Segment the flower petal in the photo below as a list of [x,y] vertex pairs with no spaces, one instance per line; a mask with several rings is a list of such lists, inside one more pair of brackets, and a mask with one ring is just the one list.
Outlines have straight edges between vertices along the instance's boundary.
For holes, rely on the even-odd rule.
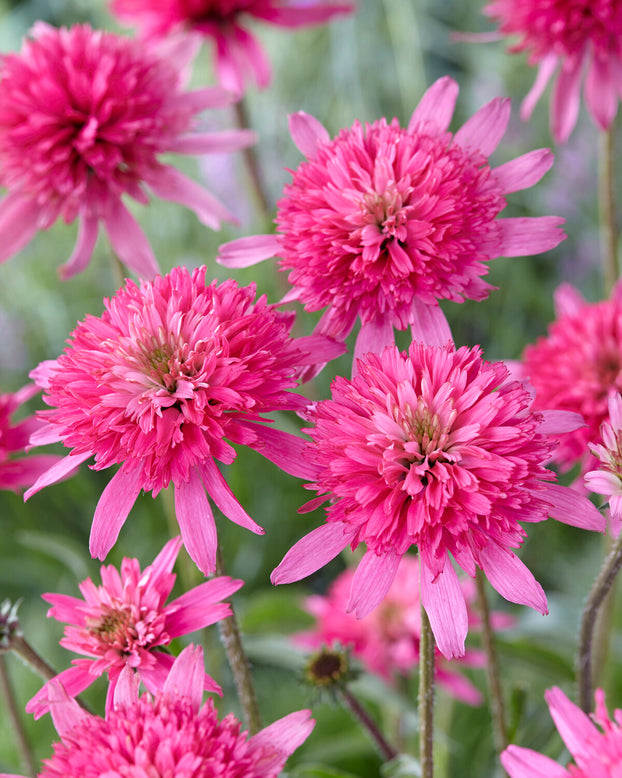
[[216,259],[218,263],[230,268],[242,268],[251,266],[269,258],[277,256],[281,249],[280,236],[271,234],[245,237],[222,244],[219,248]]
[[209,580],[187,592],[167,605],[164,610],[166,614],[166,631],[172,639],[205,627],[218,621],[231,613],[230,605],[221,601],[236,592],[245,582],[224,576]]
[[511,778],[571,778],[571,774],[550,758],[535,751],[515,745],[511,745],[500,754],[501,763]]
[[463,656],[465,652],[465,642],[468,629],[468,616],[463,592],[456,573],[446,553],[443,570],[435,576],[432,570],[420,555],[421,601],[429,620],[439,650],[446,659]]
[[311,481],[318,477],[319,467],[307,459],[306,453],[310,444],[307,439],[300,438],[294,435],[265,425],[249,423],[243,425],[252,430],[259,440],[260,444],[250,444],[248,445],[289,475]]
[[558,484],[545,483],[542,491],[538,490],[535,494],[551,504],[549,514],[552,518],[569,525],[600,532],[605,532],[607,524],[605,516],[586,498],[570,487],[565,487]]
[[66,280],[72,277],[86,268],[91,258],[97,238],[99,221],[98,217],[91,214],[85,214],[80,217],[77,241],[73,251],[68,261],[63,265],[58,268],[58,274],[61,280]]
[[204,676],[204,661],[202,647],[191,644],[182,651],[173,664],[163,688],[163,697],[170,697],[174,702],[180,697],[188,698],[193,707],[196,714],[200,710],[202,699],[202,691]]
[[558,57],[553,54],[549,54],[540,61],[536,78],[532,87],[522,102],[520,110],[520,116],[523,121],[528,121],[531,116],[535,106],[546,88],[558,64]]
[[554,155],[550,149],[543,148],[526,153],[499,166],[492,171],[496,180],[500,187],[503,194],[507,194],[531,187],[536,184],[553,165]]
[[509,98],[495,98],[480,109],[471,117],[466,122],[456,133],[454,137],[454,143],[466,149],[472,148],[480,151],[483,155],[488,156],[495,150],[506,130],[510,115],[511,105]]
[[234,152],[257,143],[258,137],[254,131],[245,129],[217,131],[197,133],[176,137],[167,143],[167,150],[173,152],[199,155],[204,154]]
[[373,552],[367,551],[358,565],[352,580],[349,600],[346,609],[347,614],[354,611],[357,618],[363,618],[376,608],[384,598],[392,584],[399,566],[401,556],[392,551],[380,555]]
[[574,431],[582,427],[586,426],[585,421],[582,415],[571,411],[555,410],[547,410],[538,412],[543,416],[543,421],[538,428],[538,433],[548,435],[557,435]]
[[424,94],[412,114],[408,126],[408,133],[416,132],[423,123],[441,133],[445,132],[449,126],[454,110],[459,90],[457,82],[448,76],[444,76],[432,84]]
[[101,495],[94,514],[89,543],[89,549],[92,556],[103,561],[114,544],[122,527],[142,488],[141,472],[139,467],[135,467],[131,472],[127,473],[120,468],[107,485]]
[[12,193],[5,196],[0,202],[0,262],[4,262],[17,253],[30,242],[38,230],[38,219],[40,208],[34,201],[26,198],[17,193]]
[[148,280],[153,279],[159,271],[158,265],[149,243],[138,223],[123,204],[119,198],[110,197],[107,205],[104,218],[104,224],[112,247],[122,263],[140,276]]
[[286,554],[280,564],[273,570],[270,579],[273,584],[285,584],[300,580],[315,572],[336,557],[349,543],[356,531],[349,526],[341,522],[329,522],[313,530],[296,543]]
[[551,126],[553,136],[557,142],[562,143],[567,140],[577,121],[580,104],[580,81],[583,62],[582,53],[574,56],[569,56],[565,58],[555,84],[550,108],[551,112]]
[[589,759],[592,754],[592,750],[587,745],[590,740],[601,737],[599,731],[587,714],[582,711],[579,707],[570,701],[560,688],[554,687],[545,692],[545,699],[549,707],[551,715],[560,734],[569,751],[578,762],[584,758]]
[[353,359],[353,375],[356,375],[357,369],[357,360],[361,358],[368,353],[381,353],[386,346],[395,345],[395,336],[393,327],[389,319],[384,319],[367,322],[362,325],[355,343]]
[[534,255],[554,248],[567,237],[559,227],[566,222],[564,218],[553,216],[545,216],[541,217],[519,217],[498,219],[497,224],[500,231],[499,237],[502,245],[501,255],[508,257]]
[[588,70],[584,88],[585,99],[587,108],[596,123],[601,130],[608,130],[617,114],[618,100],[618,90],[609,53],[595,52]]
[[526,566],[509,550],[490,540],[483,548],[478,551],[478,561],[492,586],[508,601],[526,605],[533,608],[546,615],[548,611],[547,601],[543,589]]
[[59,699],[58,690],[62,688],[64,697],[72,698],[81,693],[96,680],[97,675],[89,672],[90,661],[81,661],[77,666],[73,666],[63,671],[48,682],[26,703],[25,711],[38,719],[50,710],[53,699]]
[[310,159],[314,158],[318,149],[322,146],[330,142],[330,135],[324,126],[313,116],[303,111],[299,111],[288,116],[290,134],[295,144],[302,154]]
[[415,298],[411,316],[411,329],[412,339],[426,345],[437,346],[444,346],[450,341],[452,341],[452,335],[446,318],[440,306],[426,304]]
[[71,453],[65,457],[57,461],[37,479],[33,485],[24,493],[24,499],[25,501],[42,489],[61,480],[77,469],[80,464],[88,459],[92,456],[92,452],[83,453],[79,454],[75,454]]
[[206,575],[214,571],[216,566],[217,534],[215,522],[211,507],[208,500],[203,482],[197,468],[192,468],[188,482],[175,483],[175,510],[185,548],[192,559],[200,570]]
[[251,737],[249,741],[249,749],[257,749],[261,755],[261,768],[265,775],[275,775],[281,771],[287,758],[305,741],[313,729],[316,721],[311,718],[311,710],[301,710],[292,713],[278,720]]
[[208,459],[199,466],[205,488],[214,502],[226,517],[235,523],[257,534],[264,534],[264,529],[257,524],[244,510],[232,492],[213,459]]

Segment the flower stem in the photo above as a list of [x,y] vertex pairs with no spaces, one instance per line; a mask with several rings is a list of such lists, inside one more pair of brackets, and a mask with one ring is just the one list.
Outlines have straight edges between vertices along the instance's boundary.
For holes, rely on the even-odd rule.
[[577,681],[579,705],[583,711],[588,712],[592,710],[593,695],[592,682],[592,659],[595,625],[601,607],[606,597],[613,585],[616,577],[622,565],[622,533],[620,533],[604,562],[585,604],[582,615],[577,656]]
[[490,705],[497,751],[499,755],[507,747],[508,743],[504,701],[493,629],[491,623],[490,610],[486,591],[484,574],[478,569],[476,573],[476,580],[479,606],[482,620],[482,638],[487,658],[487,676],[490,698]]
[[37,772],[34,759],[29,741],[21,719],[19,710],[8,673],[4,655],[0,655],[0,689],[5,700],[6,700],[9,716],[13,724],[17,740],[17,745],[24,761],[28,774],[34,778]]
[[[250,670],[249,662],[242,643],[241,636],[234,609],[231,604],[232,612],[230,616],[218,622],[222,641],[234,679],[240,704],[251,735],[256,734],[262,727],[258,704]],[[219,546],[217,553],[216,570],[216,575],[225,575],[225,568],[222,553]]]
[[10,644],[10,649],[15,652],[18,656],[46,681],[56,678],[57,674],[54,670],[32,647],[21,635],[13,635]]
[[614,126],[612,125],[608,130],[599,132],[599,200],[602,242],[603,279],[607,296],[619,277],[618,252],[618,241],[619,233],[616,214]]
[[421,774],[421,778],[433,778],[434,768],[433,754],[434,732],[434,677],[435,667],[434,638],[427,614],[422,604],[421,609],[421,626],[419,672],[419,695],[418,704],[419,726],[419,743]]
[[[242,151],[256,200],[260,210],[262,219],[268,219],[270,215],[271,211],[269,200],[267,195],[257,156],[253,145],[243,149]],[[249,129],[250,127],[246,102],[243,97],[234,104],[236,123],[239,129]]]
[[357,720],[370,735],[380,752],[385,761],[389,761],[395,758],[399,752],[389,743],[381,732],[378,727],[369,714],[350,690],[343,686],[338,689],[338,693],[343,703]]

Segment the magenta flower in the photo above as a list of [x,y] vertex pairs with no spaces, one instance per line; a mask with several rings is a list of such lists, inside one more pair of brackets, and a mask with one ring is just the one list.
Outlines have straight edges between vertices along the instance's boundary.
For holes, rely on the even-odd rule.
[[326,523],[312,531],[291,548],[272,575],[273,584],[288,583],[306,577],[327,563],[349,544],[353,550],[362,542],[368,547],[353,577],[347,608],[362,619],[383,601],[396,575],[403,555],[416,544],[421,566],[420,596],[442,654],[447,658],[463,655],[469,619],[464,595],[450,557],[471,576],[481,567],[494,588],[506,599],[547,612],[546,596],[534,577],[510,549],[519,547],[526,533],[519,522],[540,522],[549,516],[575,526],[604,531],[605,519],[587,499],[570,489],[553,483],[557,476],[545,466],[555,445],[548,436],[582,423],[576,414],[533,413],[530,395],[520,382],[512,380],[504,364],[484,362],[478,349],[427,346],[414,342],[406,353],[389,346],[380,355],[370,353],[358,362],[358,374],[350,381],[339,376],[332,384],[332,399],[319,402],[311,410],[313,444],[308,453],[320,471],[311,487],[321,494],[305,507],[314,507],[330,497]]
[[[379,676],[392,685],[398,676],[408,677],[419,664],[420,622],[420,588],[419,561],[411,555],[404,555],[392,584],[380,605],[365,617],[359,619],[346,611],[355,570],[348,568],[333,581],[326,596],[312,595],[305,600],[305,609],[317,620],[313,629],[294,635],[295,643],[316,649],[323,645],[348,647],[368,672]],[[454,670],[436,648],[435,674],[437,682],[452,696],[470,705],[481,705],[482,696],[478,689],[462,674]],[[479,619],[471,607],[475,597],[475,588],[470,579],[459,578],[459,582],[467,604],[468,619],[470,626],[477,626]],[[463,666],[482,667],[486,663],[485,653],[475,650],[468,650],[460,661]],[[493,622],[497,628],[507,627],[512,621],[500,613],[494,613]]]
[[171,57],[160,57],[142,43],[83,25],[59,29],[37,22],[19,54],[4,54],[0,67],[0,182],[9,191],[0,204],[1,262],[23,249],[39,229],[47,229],[60,217],[67,223],[79,220],[79,236],[70,260],[58,270],[65,279],[84,269],[90,260],[101,221],[121,262],[141,276],[152,278],[159,268],[146,237],[121,200],[124,193],[142,203],[148,202],[145,186],[157,196],[183,204],[193,210],[204,225],[217,230],[221,220],[233,218],[211,194],[171,166],[159,162],[159,155],[167,152],[202,153],[229,151],[246,146],[255,139],[249,131],[195,132],[196,115],[205,108],[226,105],[231,99],[220,88],[183,92],[180,69],[174,66]]
[[622,711],[615,709],[614,722],[610,719],[605,703],[605,696],[602,688],[595,692],[596,710],[592,717],[588,716],[577,706],[568,699],[561,689],[555,687],[545,692],[545,698],[556,726],[575,762],[565,768],[546,756],[530,749],[511,745],[501,754],[501,763],[511,778],[615,778],[619,777],[622,754]]
[[354,2],[326,2],[322,0],[259,0],[111,0],[110,9],[121,21],[138,24],[147,37],[163,38],[177,31],[186,31],[212,40],[214,48],[214,64],[218,79],[222,86],[237,94],[243,93],[248,82],[253,81],[262,89],[272,81],[270,65],[259,42],[246,26],[247,21],[257,20],[278,26],[293,28],[324,23],[336,15],[353,12]]
[[622,392],[622,283],[616,286],[609,300],[588,304],[576,289],[564,283],[555,292],[556,320],[549,326],[547,335],[525,349],[521,371],[536,389],[534,407],[576,412],[584,416],[585,426],[560,436],[560,445],[554,453],[554,460],[564,469],[569,469],[578,462],[583,462],[584,469],[592,469],[598,464],[588,451],[588,443],[600,443],[600,426],[608,416],[608,399],[614,392]]
[[609,397],[608,403],[609,413],[609,418],[602,423],[600,429],[600,436],[602,444],[589,444],[590,452],[600,460],[600,468],[586,473],[584,478],[586,487],[591,491],[604,496],[608,499],[609,503],[612,531],[616,538],[622,527],[622,397],[617,393]]
[[19,407],[39,392],[39,388],[31,383],[14,393],[0,394],[0,489],[16,491],[33,484],[40,476],[60,459],[55,455],[41,455],[15,456],[24,453],[31,435],[41,426],[41,422],[32,415],[18,422],[13,422],[12,417]]
[[622,6],[617,2],[608,0],[494,0],[484,8],[484,13],[497,22],[501,33],[520,38],[510,51],[517,52],[526,51],[529,65],[539,66],[535,83],[522,104],[521,115],[525,120],[530,117],[536,104],[557,70],[550,109],[551,132],[557,142],[566,142],[576,124],[580,105],[581,82],[585,72],[584,96],[587,109],[596,125],[603,130],[608,129],[614,120],[622,90],[620,78],[622,71]]
[[325,309],[318,331],[343,340],[360,317],[362,325],[354,355],[377,351],[393,342],[393,328],[413,328],[413,338],[442,346],[451,336],[437,300],[484,299],[491,287],[481,279],[488,271],[486,263],[499,256],[523,256],[551,249],[563,239],[558,216],[496,219],[506,205],[506,194],[534,185],[552,165],[552,155],[547,149],[536,150],[493,169],[487,159],[502,138],[510,113],[509,100],[495,99],[478,111],[453,135],[447,132],[459,86],[447,76],[436,81],[423,96],[406,129],[382,119],[364,127],[357,123],[331,140],[326,129],[314,118],[301,112],[290,117],[290,130],[295,143],[308,160],[300,164],[277,207],[278,234],[243,238],[221,246],[219,261],[229,267],[243,267],[277,254],[293,288],[287,297],[301,301],[310,312]]
[[[120,572],[113,566],[101,566],[102,586],[96,586],[89,577],[78,586],[85,600],[65,595],[47,593],[42,597],[52,605],[47,615],[68,624],[60,644],[65,648],[90,658],[73,660],[71,668],[62,672],[44,686],[27,704],[26,710],[38,718],[49,710],[49,684],[60,683],[71,698],[80,693],[105,672],[108,676],[107,710],[111,709],[116,686],[124,667],[130,667],[150,692],[161,691],[175,658],[161,650],[176,638],[212,624],[230,615],[231,607],[222,601],[243,586],[243,581],[224,577],[214,578],[192,589],[166,605],[176,577],[172,569],[181,546],[181,538],[174,538],[167,543],[151,565],[141,572],[138,559],[123,558]],[[202,688],[221,693],[220,686],[205,673]]]
[[[200,647],[188,646],[174,662],[162,689],[153,699],[148,693],[139,698],[126,668],[123,672],[115,694],[114,706],[104,719],[86,712],[56,684],[50,691],[50,710],[61,741],[54,744],[54,753],[44,763],[38,778],[65,778],[78,775],[90,778],[106,775],[145,775],[181,778],[277,778],[290,755],[306,740],[315,723],[308,710],[297,711],[280,719],[249,738],[241,729],[240,723],[231,713],[220,721],[211,699],[202,705],[201,677],[203,673],[203,655]],[[23,778],[4,774],[3,778]]]
[[173,482],[177,517],[186,549],[203,573],[214,571],[217,545],[215,522],[205,490],[228,519],[256,533],[264,533],[235,499],[215,462],[230,464],[237,456],[230,442],[250,446],[292,475],[309,479],[316,470],[300,458],[304,440],[270,427],[262,414],[280,410],[301,410],[308,402],[290,390],[297,386],[297,373],[305,366],[329,360],[344,352],[343,345],[315,336],[293,339],[289,336],[295,314],[282,312],[261,297],[255,302],[255,286],[239,287],[233,280],[206,285],[204,267],[191,272],[180,266],[164,276],[137,285],[130,280],[106,305],[101,317],[90,316],[78,324],[65,351],[56,362],[42,363],[32,374],[46,390],[45,401],[53,408],[39,414],[48,423],[30,442],[40,444],[61,440],[72,452],[57,465],[44,473],[26,494],[27,498],[94,455],[96,470],[121,465],[105,489],[95,511],[90,541],[91,554],[104,560],[141,490],[157,493]]

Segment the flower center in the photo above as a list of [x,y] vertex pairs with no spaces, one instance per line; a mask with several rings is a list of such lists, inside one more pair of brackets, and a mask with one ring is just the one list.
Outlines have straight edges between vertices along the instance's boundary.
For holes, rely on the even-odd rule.
[[365,222],[377,226],[385,239],[393,238],[403,242],[407,239],[406,223],[408,216],[408,212],[413,206],[403,206],[403,197],[394,181],[387,183],[385,191],[381,193],[375,192],[366,194],[361,204]]
[[102,610],[101,615],[97,618],[88,618],[86,621],[88,631],[101,643],[107,647],[111,647],[122,650],[127,650],[128,638],[129,634],[136,634],[134,625],[131,614],[128,608],[108,608]]

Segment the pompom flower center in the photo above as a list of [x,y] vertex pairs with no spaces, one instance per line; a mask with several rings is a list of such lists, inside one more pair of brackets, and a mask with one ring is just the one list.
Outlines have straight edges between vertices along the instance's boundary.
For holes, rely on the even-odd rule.
[[126,657],[139,649],[146,649],[169,642],[169,638],[164,629],[164,619],[161,614],[124,603],[116,603],[112,606],[101,606],[100,612],[86,617],[85,624],[88,632],[98,644],[104,655],[110,649]]

